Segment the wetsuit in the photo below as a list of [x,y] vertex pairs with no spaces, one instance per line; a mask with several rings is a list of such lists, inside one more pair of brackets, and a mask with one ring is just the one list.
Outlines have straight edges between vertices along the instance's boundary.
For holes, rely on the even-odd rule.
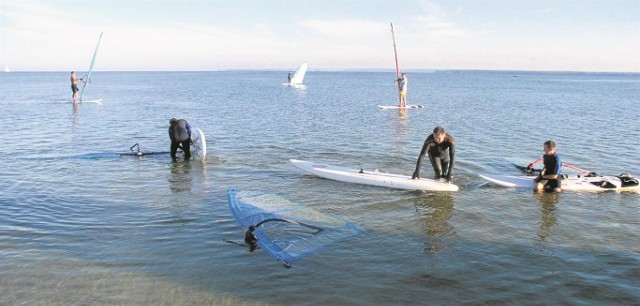
[[189,159],[191,155],[190,153],[191,131],[190,125],[185,119],[180,119],[170,124],[169,130],[169,134],[171,141],[171,156],[174,160],[176,157],[177,148],[181,147],[185,154],[185,159]]
[[416,168],[411,178],[419,178],[420,170],[422,166],[423,159],[425,154],[428,154],[430,161],[435,173],[435,179],[444,178],[451,181],[455,160],[455,146],[453,138],[448,133],[440,144],[436,143],[433,134],[432,134],[427,137],[424,143],[417,162]]
[[561,181],[559,177],[556,179],[545,179],[541,176],[546,175],[560,175],[560,169],[562,162],[557,154],[549,155],[544,154],[543,158],[543,162],[544,166],[543,172],[535,179],[536,184],[541,181],[546,180],[545,189],[550,189],[552,190],[556,188],[561,188]]

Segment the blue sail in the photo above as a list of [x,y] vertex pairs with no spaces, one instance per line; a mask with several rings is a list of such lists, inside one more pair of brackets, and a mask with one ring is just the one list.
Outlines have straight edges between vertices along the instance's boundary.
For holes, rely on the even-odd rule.
[[85,78],[83,85],[80,95],[79,100],[82,101],[83,96],[86,86],[90,81],[90,77],[95,63],[96,57],[101,40],[103,33],[103,31],[100,35],[97,46],[96,47],[87,75],[83,78]]
[[243,192],[233,189],[229,189],[228,194],[229,205],[232,213],[239,224],[245,229],[255,227],[253,234],[257,240],[257,245],[277,260],[288,266],[298,260],[334,244],[354,236],[362,232],[361,228],[354,224],[328,216],[312,209],[291,202],[273,193],[255,193]]

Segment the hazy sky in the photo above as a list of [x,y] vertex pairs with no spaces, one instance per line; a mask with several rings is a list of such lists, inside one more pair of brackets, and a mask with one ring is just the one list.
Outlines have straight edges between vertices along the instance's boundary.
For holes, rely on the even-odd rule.
[[640,72],[640,0],[525,0],[459,1],[309,0],[293,1],[275,0],[253,1],[244,0],[210,1],[162,0],[0,0],[0,66],[9,66],[11,70],[64,71],[87,69],[100,33],[104,32],[95,67],[96,71],[119,70],[162,70],[295,69],[301,62],[308,62],[310,70],[394,69],[393,49],[389,24],[394,23],[401,70],[409,71],[420,69],[470,69]]

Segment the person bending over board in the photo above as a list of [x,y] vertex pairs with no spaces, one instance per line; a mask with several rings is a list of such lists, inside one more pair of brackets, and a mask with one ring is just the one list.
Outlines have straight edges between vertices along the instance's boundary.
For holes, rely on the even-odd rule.
[[544,167],[534,181],[534,191],[541,192],[547,190],[559,192],[561,188],[560,170],[562,163],[559,157],[556,153],[556,145],[554,141],[550,140],[543,143],[545,153],[542,158],[528,165],[528,169],[532,169],[535,164],[543,160]]
[[435,173],[434,180],[445,180],[450,183],[452,183],[452,177],[455,160],[455,142],[452,136],[448,135],[442,127],[438,126],[433,131],[433,133],[426,138],[417,161],[416,168],[412,176],[412,179],[419,178],[420,170],[422,166],[423,159],[425,154],[428,154],[430,161]]
[[395,81],[400,85],[398,85],[400,98],[400,102],[399,107],[406,107],[407,105],[407,101],[406,101],[408,81],[406,73],[402,73],[400,78]]
[[83,79],[81,77],[80,79],[76,78],[76,76],[75,71],[71,71],[71,78],[70,76],[71,84],[71,88],[73,93],[72,98],[73,103],[77,102],[77,98],[78,92],[79,90],[77,85],[78,81],[83,81]]
[[171,141],[171,156],[174,161],[176,161],[176,153],[178,148],[182,149],[184,153],[185,160],[188,160],[191,156],[190,152],[191,134],[191,128],[189,124],[186,120],[182,119],[171,118],[170,121],[169,134]]

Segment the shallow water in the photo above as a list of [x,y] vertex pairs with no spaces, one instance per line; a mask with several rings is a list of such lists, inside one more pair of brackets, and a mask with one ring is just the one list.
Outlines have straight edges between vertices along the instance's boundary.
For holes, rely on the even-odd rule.
[[[640,99],[640,74],[617,74],[457,71],[410,73],[409,103],[425,104],[425,109],[401,111],[377,109],[376,105],[396,103],[392,72],[308,72],[304,90],[282,86],[287,73],[264,71],[232,72],[96,72],[85,98],[103,98],[102,105],[61,103],[70,98],[67,72],[0,74],[0,101],[4,115],[0,125],[6,140],[0,150],[0,276],[0,304],[414,304],[505,303],[548,304],[640,304],[640,196],[636,193],[585,193],[537,194],[523,190],[505,189],[486,184],[478,173],[519,174],[512,164],[525,164],[542,156],[542,142],[553,138],[564,161],[602,174],[615,175],[625,172],[640,177],[640,163],[635,150],[640,142],[637,105]],[[290,200],[357,224],[365,231],[355,238],[307,257],[286,269],[262,251],[254,252],[226,243],[222,239],[241,240],[244,234],[227,209],[227,188],[254,191],[273,191]],[[462,189],[457,193],[414,192],[340,183],[304,174],[287,161],[291,158],[326,162],[349,167],[410,174],[425,137],[437,125],[441,125],[458,141],[455,181]],[[209,149],[206,162],[172,162],[169,156],[120,157],[134,142],[151,151],[169,150],[167,128],[170,117],[182,117],[205,132]],[[423,178],[432,175],[428,164],[422,168]]]

